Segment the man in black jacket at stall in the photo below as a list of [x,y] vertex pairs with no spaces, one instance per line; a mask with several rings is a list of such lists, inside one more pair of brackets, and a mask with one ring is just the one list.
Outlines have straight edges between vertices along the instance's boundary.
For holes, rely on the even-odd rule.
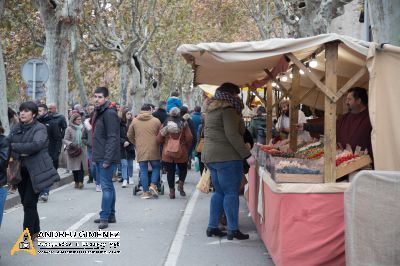
[[102,201],[100,214],[100,218],[95,220],[94,222],[99,224],[98,228],[103,229],[107,228],[109,223],[116,223],[115,212],[116,192],[112,180],[113,173],[115,172],[116,164],[120,162],[120,122],[115,105],[108,100],[109,92],[107,87],[97,87],[94,93],[95,103],[95,112],[92,123],[93,138],[92,159],[96,166],[96,177],[100,179],[102,190]]

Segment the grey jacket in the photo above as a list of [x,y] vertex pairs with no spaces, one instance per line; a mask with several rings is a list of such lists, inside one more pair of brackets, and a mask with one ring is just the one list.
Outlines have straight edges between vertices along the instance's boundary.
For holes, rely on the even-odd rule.
[[110,106],[110,102],[108,101],[100,107],[96,109],[93,123],[92,125],[94,134],[93,135],[93,145],[92,149],[93,159],[91,159],[95,162],[103,162],[107,164],[116,163],[120,163],[120,122],[117,113],[116,109]]
[[11,143],[12,157],[16,159],[20,159],[23,167],[27,168],[31,179],[33,188],[36,193],[40,192],[44,189],[50,187],[55,182],[61,180],[56,170],[53,166],[52,160],[48,153],[48,139],[46,126],[36,121],[28,125],[27,126],[19,123],[15,125],[11,131],[9,138]]

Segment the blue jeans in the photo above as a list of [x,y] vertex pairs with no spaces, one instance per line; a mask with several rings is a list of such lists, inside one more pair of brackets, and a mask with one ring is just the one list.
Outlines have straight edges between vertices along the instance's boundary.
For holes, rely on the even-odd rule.
[[87,148],[87,157],[89,161],[89,168],[90,176],[95,180],[96,184],[96,185],[100,185],[100,178],[96,178],[96,166],[92,161],[92,149]]
[[149,161],[143,161],[139,162],[140,170],[140,178],[144,193],[149,191],[148,176],[148,164],[150,163],[152,168],[151,183],[156,184],[158,181],[160,177],[160,169],[161,165],[159,160],[153,160]]
[[131,159],[121,159],[121,167],[122,179],[128,181],[128,177],[132,177],[133,175],[133,160]]
[[213,228],[218,228],[220,216],[224,208],[227,219],[228,231],[238,230],[239,199],[239,193],[240,185],[243,174],[243,163],[240,159],[234,161],[212,163],[208,163],[206,164],[210,171],[212,181],[215,191],[211,197],[210,208],[210,214],[208,227]]
[[3,214],[5,203],[7,195],[7,189],[3,187],[0,187],[0,226],[1,228]]
[[110,216],[115,215],[115,210],[116,194],[113,182],[112,181],[112,177],[115,172],[116,164],[112,163],[108,168],[103,168],[103,162],[96,162],[96,178],[100,179],[100,183],[102,188],[102,198],[100,215],[100,219],[107,220]]

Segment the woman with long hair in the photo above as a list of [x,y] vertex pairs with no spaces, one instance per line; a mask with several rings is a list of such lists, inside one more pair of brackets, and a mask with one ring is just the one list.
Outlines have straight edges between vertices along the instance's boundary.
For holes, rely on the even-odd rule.
[[18,160],[22,163],[20,171],[22,179],[18,185],[18,189],[23,207],[24,213],[23,229],[28,228],[33,240],[40,231],[40,222],[37,208],[37,204],[40,192],[44,189],[49,188],[52,184],[61,179],[53,165],[52,160],[48,153],[48,139],[46,126],[40,123],[35,119],[38,114],[38,108],[36,103],[29,101],[21,104],[19,108],[19,121],[11,130],[9,138],[11,145],[11,156],[12,160]]
[[84,177],[84,172],[83,168],[84,160],[84,152],[82,151],[83,147],[82,136],[83,132],[82,119],[80,113],[73,113],[70,118],[70,123],[66,130],[65,135],[63,142],[66,146],[67,150],[73,148],[76,150],[81,149],[81,153],[78,155],[74,155],[67,153],[67,169],[72,171],[74,178],[75,184],[75,188],[80,189],[84,187],[83,181]]

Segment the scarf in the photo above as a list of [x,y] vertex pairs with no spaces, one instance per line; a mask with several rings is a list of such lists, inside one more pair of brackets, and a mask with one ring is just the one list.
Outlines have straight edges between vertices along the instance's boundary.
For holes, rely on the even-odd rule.
[[217,90],[214,95],[213,99],[218,100],[226,101],[232,104],[235,109],[239,115],[242,115],[242,110],[244,109],[244,105],[240,98],[235,97],[229,93],[225,92],[222,92]]
[[79,125],[71,125],[75,130],[76,135],[75,136],[75,143],[77,144],[81,147],[83,146],[82,143],[82,127],[83,129],[82,123],[81,125],[77,126]]

